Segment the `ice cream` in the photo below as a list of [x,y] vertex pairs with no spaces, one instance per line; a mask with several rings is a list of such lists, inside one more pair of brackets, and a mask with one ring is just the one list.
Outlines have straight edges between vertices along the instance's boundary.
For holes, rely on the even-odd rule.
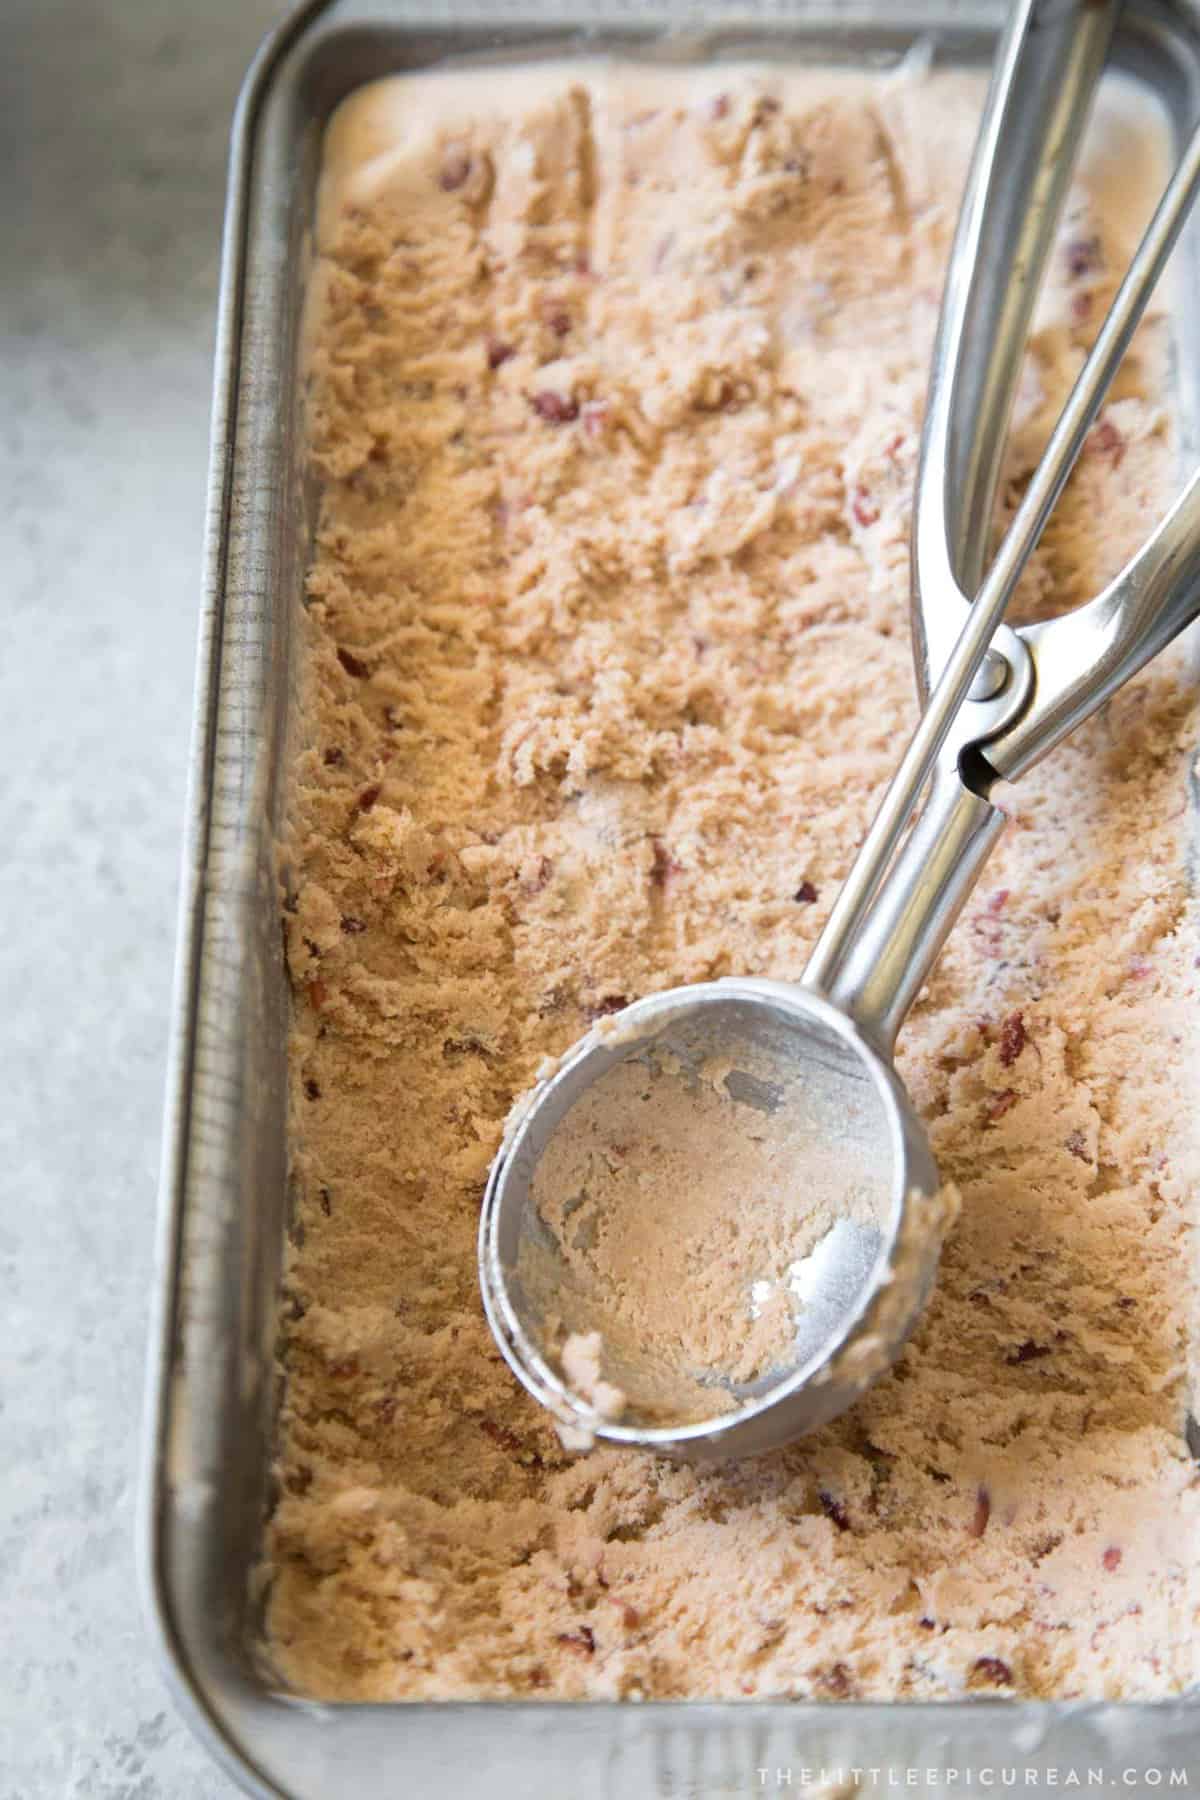
[[[626,70],[583,64],[405,78],[351,99],[331,128],[309,337],[311,454],[324,491],[305,614],[283,920],[295,1000],[290,1064],[294,1231],[281,1319],[280,1495],[267,1528],[267,1655],[297,1690],[330,1698],[1156,1696],[1195,1679],[1197,1477],[1183,1437],[1194,1313],[1196,936],[1186,877],[1189,766],[1200,728],[1184,651],[1169,653],[1019,786],[1019,811],[900,1040],[899,1066],[962,1205],[929,1310],[901,1360],[846,1416],[782,1453],[703,1472],[613,1448],[572,1456],[494,1349],[478,1300],[474,1251],[481,1187],[513,1100],[593,1021],[643,993],[727,973],[797,976],[913,719],[906,539],[921,407],[941,277],[983,89],[973,76],[892,77],[741,68]],[[1072,191],[1019,398],[1005,499],[1011,505],[1134,242],[1162,164],[1161,133],[1145,106],[1116,85]],[[1157,515],[1174,475],[1163,317],[1145,326],[1024,585],[1023,614],[1072,606],[1108,579]]]
[[[652,1045],[633,1049],[580,1098],[548,1142],[533,1179],[530,1196],[540,1227],[524,1241],[517,1271],[525,1292],[538,1298],[540,1316],[590,1326],[618,1380],[628,1417],[650,1425],[692,1423],[718,1416],[795,1368],[796,1324],[808,1301],[806,1276],[834,1230],[853,1221],[880,1243],[891,1216],[890,1160],[878,1158],[879,1138],[843,1118],[845,1083],[833,1099],[808,1068],[799,1069],[775,1050],[688,1058]],[[564,1354],[560,1362],[570,1390],[586,1399]],[[876,1114],[870,1095],[861,1110]]]

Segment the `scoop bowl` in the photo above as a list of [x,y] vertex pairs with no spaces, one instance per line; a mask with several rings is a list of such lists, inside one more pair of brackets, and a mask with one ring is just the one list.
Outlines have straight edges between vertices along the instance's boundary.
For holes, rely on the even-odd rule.
[[[532,1091],[511,1122],[487,1184],[480,1227],[480,1271],[485,1310],[498,1344],[520,1382],[554,1415],[571,1443],[597,1439],[698,1459],[753,1454],[787,1443],[838,1414],[893,1360],[925,1303],[936,1270],[943,1212],[937,1172],[921,1126],[889,1065],[846,1013],[815,994],[791,984],[754,979],[727,979],[655,994],[598,1023]],[[872,1171],[879,1197],[877,1223],[864,1223],[860,1211],[831,1192],[833,1224],[793,1267],[790,1344],[775,1367],[746,1383],[727,1369],[709,1370],[703,1378],[713,1397],[711,1415],[697,1417],[629,1356],[613,1371],[627,1398],[619,1417],[603,1417],[564,1377],[560,1355],[564,1338],[593,1328],[597,1307],[570,1272],[536,1202],[534,1177],[555,1134],[572,1131],[579,1100],[632,1058],[655,1070],[666,1055],[674,1068],[695,1069],[714,1056],[730,1069],[724,1085],[735,1102],[767,1113],[781,1105],[797,1106],[847,1168]],[[797,1169],[797,1228],[806,1213],[805,1175]],[[746,1293],[747,1329],[753,1302]]]

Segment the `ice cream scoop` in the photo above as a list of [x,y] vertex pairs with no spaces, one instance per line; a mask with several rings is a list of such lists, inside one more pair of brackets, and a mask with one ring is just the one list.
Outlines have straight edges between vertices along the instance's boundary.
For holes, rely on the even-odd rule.
[[[1103,593],[1065,617],[1014,631],[1003,623],[1005,609],[1176,239],[1200,177],[1200,133],[1190,141],[1127,273],[1001,547],[983,575],[984,552],[1012,395],[1036,288],[1117,8],[1084,4],[1052,8],[1023,0],[1002,39],[951,258],[935,350],[914,512],[913,580],[918,682],[928,704],[799,984],[734,978],[653,994],[596,1025],[516,1109],[488,1181],[480,1228],[480,1277],[485,1309],[500,1348],[520,1380],[580,1442],[593,1437],[699,1457],[754,1453],[793,1439],[844,1410],[894,1359],[928,1296],[953,1198],[942,1188],[921,1122],[891,1063],[896,1034],[1006,821],[1002,790],[1109,697],[1200,613],[1200,477],[1195,475],[1140,551]],[[775,1176],[795,1191],[770,1240],[733,1233],[727,1255],[747,1258],[734,1315],[712,1339],[730,1353],[698,1364],[681,1334],[633,1330],[604,1284],[594,1249],[606,1236],[596,1194],[655,1208],[658,1231],[687,1233],[694,1193],[655,1185],[645,1158],[625,1156],[626,1143],[655,1142],[655,1111],[720,1087],[723,1129],[758,1134]],[[748,1367],[736,1350],[755,1329],[764,1290],[789,1310],[766,1365]],[[604,1098],[608,1123],[592,1161],[562,1155]],[[605,1403],[568,1378],[585,1336]],[[713,1138],[711,1169],[689,1179],[725,1181],[731,1151]],[[876,1175],[876,1204],[862,1205],[864,1167]],[[572,1170],[568,1185],[548,1197],[548,1172]],[[678,1297],[665,1291],[646,1302],[668,1316]],[[784,1251],[760,1278],[753,1258]]]

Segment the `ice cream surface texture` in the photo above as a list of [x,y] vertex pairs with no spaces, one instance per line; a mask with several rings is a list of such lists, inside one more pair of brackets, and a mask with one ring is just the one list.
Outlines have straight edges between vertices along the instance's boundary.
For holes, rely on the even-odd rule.
[[[544,1316],[584,1323],[602,1337],[605,1366],[617,1374],[627,1422],[679,1424],[705,1421],[733,1409],[739,1398],[793,1372],[797,1321],[807,1302],[805,1278],[833,1230],[851,1220],[881,1240],[891,1216],[890,1163],[872,1154],[878,1143],[832,1112],[845,1109],[845,1083],[831,1097],[807,1069],[788,1078],[785,1058],[743,1048],[735,1060],[717,1054],[696,1061],[653,1046],[629,1053],[583,1095],[557,1129],[540,1158],[530,1191],[540,1228],[523,1243],[516,1273]],[[560,1363],[569,1387],[587,1402],[564,1355]]]
[[[900,1361],[846,1416],[785,1451],[714,1471],[605,1447],[574,1457],[508,1373],[482,1317],[475,1272],[480,1191],[512,1103],[592,1022],[642,994],[725,974],[797,977],[914,719],[906,539],[922,403],[944,264],[983,93],[977,78],[754,68],[642,69],[585,63],[407,77],[352,96],[330,127],[308,335],[310,441],[323,498],[303,621],[284,920],[295,1011],[290,1065],[294,1224],[281,1320],[280,1493],[267,1529],[267,1655],[305,1693],[336,1698],[1153,1696],[1195,1679],[1197,1476],[1183,1440],[1194,1311],[1196,936],[1186,881],[1189,763],[1200,729],[1185,650],[1170,651],[1019,786],[1019,810],[901,1037],[898,1064],[962,1206],[928,1311]],[[1134,89],[1113,85],[1073,187],[1018,399],[1004,503],[1012,505],[1128,256],[1164,166],[1158,121]],[[1142,538],[1174,485],[1163,314],[1144,327],[1023,586],[1023,616],[1069,607],[1098,590]],[[579,1378],[619,1386],[595,1343],[575,1344]]]

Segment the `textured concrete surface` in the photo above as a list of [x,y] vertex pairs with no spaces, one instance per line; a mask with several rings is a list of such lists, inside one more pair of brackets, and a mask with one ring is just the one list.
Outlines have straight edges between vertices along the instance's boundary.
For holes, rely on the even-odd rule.
[[133,1523],[177,870],[192,689],[218,247],[229,117],[251,51],[281,10],[277,0],[6,0],[0,19],[0,853],[0,1577],[0,1798],[85,1797],[89,1800],[212,1800],[234,1793],[176,1717],[147,1648],[134,1576]]

